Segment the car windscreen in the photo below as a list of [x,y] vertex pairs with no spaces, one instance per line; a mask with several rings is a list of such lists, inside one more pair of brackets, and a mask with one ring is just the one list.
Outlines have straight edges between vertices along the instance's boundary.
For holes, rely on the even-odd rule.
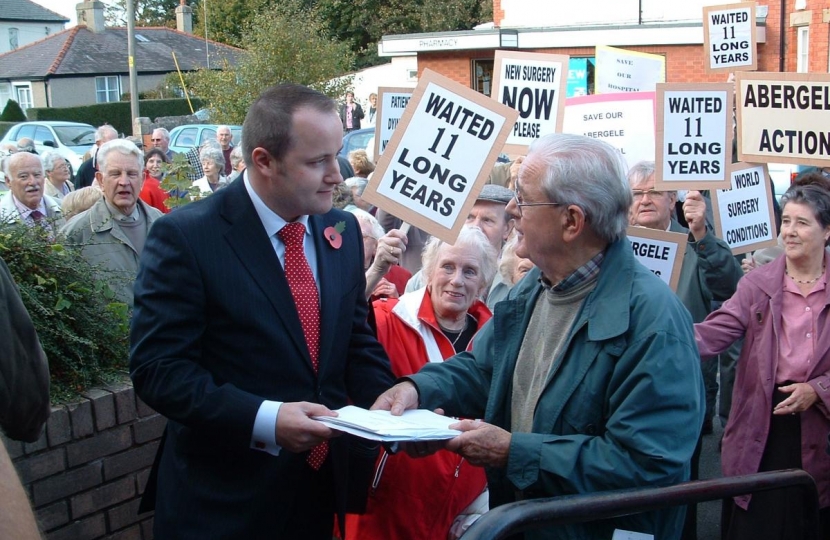
[[54,131],[62,144],[66,146],[82,146],[95,144],[95,129],[85,126],[53,126]]

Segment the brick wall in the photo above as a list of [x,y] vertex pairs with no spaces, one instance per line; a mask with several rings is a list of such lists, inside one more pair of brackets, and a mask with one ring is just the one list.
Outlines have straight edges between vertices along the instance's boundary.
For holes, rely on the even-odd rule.
[[126,384],[88,391],[79,403],[53,408],[45,430],[38,442],[27,444],[3,439],[33,506],[42,531],[48,540],[82,540],[104,538],[111,540],[152,540],[152,513],[138,515],[137,509],[166,421],[135,396],[132,385]]
[[[704,66],[704,51],[702,45],[680,45],[676,46],[628,46],[624,49],[662,55],[666,56],[666,81],[672,83],[705,82],[726,82],[727,74],[706,74]],[[419,53],[418,58],[419,76],[426,67],[471,88],[471,61],[479,59],[493,59],[494,51],[471,51],[425,53]],[[759,44],[758,49],[759,59],[766,68],[777,72],[778,62],[778,43],[777,38],[774,44]],[[579,47],[574,48],[540,49],[522,49],[522,52],[534,52],[560,54],[565,54],[575,57],[592,57],[595,53],[594,47]],[[825,63],[827,58],[826,53],[824,57]]]

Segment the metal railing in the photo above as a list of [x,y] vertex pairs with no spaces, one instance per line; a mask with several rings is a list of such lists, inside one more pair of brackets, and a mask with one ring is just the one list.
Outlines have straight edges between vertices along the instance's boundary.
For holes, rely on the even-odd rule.
[[765,472],[742,476],[688,482],[668,487],[630,489],[591,494],[527,500],[496,507],[485,514],[463,535],[463,540],[498,540],[525,530],[560,525],[593,521],[640,513],[670,507],[721,499],[752,493],[796,486],[804,491],[808,503],[804,505],[805,540],[818,540],[818,495],[814,479],[804,471],[797,468],[779,471]]

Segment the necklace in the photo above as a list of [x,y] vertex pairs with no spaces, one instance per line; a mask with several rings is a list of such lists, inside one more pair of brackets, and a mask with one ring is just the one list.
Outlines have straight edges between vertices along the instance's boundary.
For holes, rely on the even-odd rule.
[[[454,351],[456,348],[456,344],[459,340],[462,335],[464,334],[468,327],[469,321],[469,317],[465,316],[464,326],[459,330],[455,338],[451,342]],[[450,340],[450,335],[457,333],[449,330],[439,323],[439,327],[446,337]]]
[[805,285],[812,284],[816,282],[824,275],[826,267],[823,265],[821,273],[815,278],[810,280],[802,280],[796,279],[789,274],[788,269],[785,264],[785,274],[796,282],[796,283]]

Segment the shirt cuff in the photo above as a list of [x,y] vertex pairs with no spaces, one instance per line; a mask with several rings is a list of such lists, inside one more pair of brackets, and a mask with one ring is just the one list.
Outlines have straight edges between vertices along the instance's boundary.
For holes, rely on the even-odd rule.
[[281,447],[276,442],[276,424],[278,415],[282,402],[270,401],[267,400],[262,402],[256,416],[251,441],[251,449],[265,452],[278,457]]

